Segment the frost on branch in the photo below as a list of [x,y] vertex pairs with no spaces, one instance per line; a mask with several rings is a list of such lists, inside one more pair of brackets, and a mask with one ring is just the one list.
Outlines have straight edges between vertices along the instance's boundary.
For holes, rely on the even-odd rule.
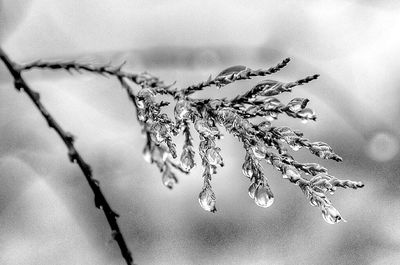
[[[292,153],[303,148],[307,149],[318,158],[341,162],[342,158],[326,143],[318,141],[313,142],[304,137],[303,133],[288,126],[274,126],[274,122],[281,115],[286,115],[292,118],[299,119],[303,122],[316,121],[316,113],[308,106],[309,98],[294,98],[285,103],[278,98],[281,93],[289,93],[295,88],[317,79],[320,75],[313,75],[291,82],[284,82],[271,79],[265,77],[279,71],[289,63],[289,57],[275,66],[265,69],[254,70],[248,67],[240,65],[230,67],[222,71],[214,77],[210,76],[206,81],[181,89],[172,88],[149,74],[131,74],[122,70],[122,65],[118,67],[105,66],[99,67],[72,62],[58,63],[36,62],[19,67],[20,72],[35,68],[56,70],[60,69],[79,72],[84,71],[109,76],[117,77],[133,102],[137,112],[137,118],[141,125],[146,138],[146,144],[142,152],[147,162],[156,164],[162,174],[162,183],[171,190],[178,181],[175,172],[189,173],[196,164],[192,132],[196,133],[199,140],[198,152],[203,170],[203,186],[199,195],[199,203],[205,211],[216,212],[216,197],[211,184],[212,178],[225,163],[222,156],[222,151],[218,146],[222,129],[231,134],[242,144],[246,152],[242,167],[242,173],[249,181],[248,195],[258,206],[266,208],[273,204],[274,198],[262,165],[264,161],[282,174],[282,178],[299,187],[311,205],[320,208],[323,218],[327,223],[334,224],[344,220],[327,196],[334,193],[338,187],[356,189],[364,186],[361,182],[342,180],[328,174],[328,170],[317,163],[301,162],[296,160]],[[221,88],[239,80],[244,80],[261,77],[265,78],[239,95],[231,99],[197,99],[190,97],[194,92],[213,86]],[[158,101],[159,95],[169,95],[175,103],[173,119],[162,111],[170,102]],[[179,156],[173,138],[182,132],[184,138],[183,148]],[[139,86],[139,90],[133,88],[133,83]]]

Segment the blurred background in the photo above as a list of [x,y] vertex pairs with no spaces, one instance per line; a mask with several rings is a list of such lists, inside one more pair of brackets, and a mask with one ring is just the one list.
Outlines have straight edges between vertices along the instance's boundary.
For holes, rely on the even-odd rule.
[[[254,69],[270,67],[288,56],[293,60],[285,69],[270,78],[291,81],[316,73],[322,74],[319,79],[305,86],[295,88],[292,94],[279,97],[284,103],[294,97],[308,97],[318,116],[317,122],[304,124],[297,120],[281,116],[275,124],[302,130],[310,140],[328,142],[345,162],[323,161],[303,151],[294,156],[301,162],[319,162],[339,178],[364,181],[366,187],[357,191],[340,189],[331,199],[348,222],[330,226],[324,222],[318,209],[310,206],[298,187],[283,180],[277,171],[265,165],[265,171],[275,195],[275,204],[267,210],[259,207],[247,196],[248,180],[240,174],[244,153],[240,144],[228,134],[220,143],[226,164],[212,180],[217,197],[217,214],[211,214],[202,210],[197,199],[202,183],[200,166],[189,175],[179,177],[180,183],[171,191],[162,186],[160,174],[155,166],[145,163],[141,153],[144,142],[131,104],[116,80],[89,75],[33,71],[25,75],[30,84],[41,93],[42,100],[63,127],[77,136],[77,146],[84,158],[92,165],[94,173],[111,205],[121,216],[119,223],[138,264],[400,264],[400,154],[400,107],[400,36],[400,2],[395,0],[287,1],[198,1],[58,0],[0,0],[0,44],[13,60],[22,63],[38,60],[65,60],[76,59],[81,62],[117,64],[127,60],[126,68],[134,72],[148,71],[168,83],[177,82],[175,87],[182,87],[205,80],[231,65],[242,64]],[[92,194],[78,167],[69,163],[65,147],[39,114],[25,94],[16,92],[6,68],[0,65],[0,263],[5,265],[80,264],[124,264],[117,246],[113,241],[104,215],[94,207]],[[260,79],[241,81],[220,90],[210,87],[195,97],[232,97],[256,84]],[[177,137],[178,147],[182,146],[182,137]]]

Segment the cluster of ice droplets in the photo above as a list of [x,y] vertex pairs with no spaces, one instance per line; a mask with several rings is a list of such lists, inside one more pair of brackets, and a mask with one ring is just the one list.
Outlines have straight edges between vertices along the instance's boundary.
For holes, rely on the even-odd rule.
[[274,201],[274,197],[272,192],[269,186],[263,183],[259,183],[255,182],[250,185],[250,186],[248,190],[248,193],[250,197],[251,198],[255,201],[256,205],[257,205],[264,208],[270,207],[273,203]]

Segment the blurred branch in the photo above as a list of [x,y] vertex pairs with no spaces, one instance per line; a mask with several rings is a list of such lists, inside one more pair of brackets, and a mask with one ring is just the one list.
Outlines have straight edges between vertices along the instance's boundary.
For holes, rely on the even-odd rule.
[[[73,163],[77,163],[85,177],[95,197],[95,204],[97,208],[102,209],[106,217],[112,232],[113,239],[117,242],[123,257],[128,265],[133,264],[133,259],[129,249],[120,230],[117,220],[118,215],[110,206],[102,192],[99,185],[99,181],[94,178],[92,172],[90,165],[85,162],[74,146],[74,139],[73,135],[62,128],[40,101],[40,94],[31,88],[30,88],[21,75],[22,69],[17,66],[14,62],[12,62],[5,52],[0,47],[0,58],[8,69],[14,80],[14,85],[17,90],[25,92],[47,122],[50,128],[54,129],[67,147],[69,159]],[[114,73],[119,71],[116,69],[110,70],[105,68],[103,69],[93,68],[82,66],[82,69],[93,72],[97,72]],[[64,66],[70,69],[68,64]],[[135,76],[131,76],[132,80]]]

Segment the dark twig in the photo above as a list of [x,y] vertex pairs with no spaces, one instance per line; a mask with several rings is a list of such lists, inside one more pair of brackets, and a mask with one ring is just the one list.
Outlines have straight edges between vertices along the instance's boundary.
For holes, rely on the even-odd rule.
[[0,47],[0,58],[8,69],[14,80],[14,85],[17,90],[25,92],[47,122],[50,128],[54,129],[67,147],[69,159],[72,163],[76,162],[80,168],[94,194],[95,202],[96,207],[103,210],[111,229],[113,238],[118,244],[122,255],[128,265],[133,264],[133,259],[130,251],[126,243],[118,225],[117,220],[118,215],[110,206],[102,192],[99,185],[99,181],[94,178],[92,172],[90,165],[85,162],[74,146],[74,137],[70,133],[65,131],[56,121],[40,101],[40,94],[34,90],[30,88],[21,75],[21,69],[13,62],[9,58],[4,51]]

